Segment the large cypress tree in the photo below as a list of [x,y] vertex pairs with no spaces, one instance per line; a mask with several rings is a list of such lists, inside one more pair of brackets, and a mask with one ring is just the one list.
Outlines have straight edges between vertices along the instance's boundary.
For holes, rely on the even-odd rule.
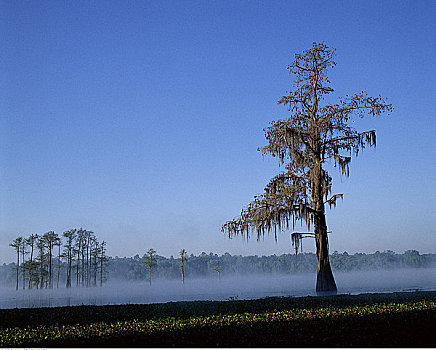
[[255,197],[253,202],[243,209],[239,217],[224,224],[222,230],[231,236],[241,234],[248,238],[250,231],[256,232],[258,240],[266,232],[287,229],[298,220],[305,223],[309,231],[313,224],[313,232],[294,232],[292,236],[294,245],[298,248],[301,239],[308,236],[313,237],[316,243],[317,271],[316,291],[320,294],[337,292],[336,286],[329,262],[327,228],[325,214],[325,204],[335,206],[337,198],[343,198],[341,193],[331,195],[332,179],[325,169],[325,164],[331,162],[340,169],[342,175],[349,176],[349,165],[352,154],[356,155],[366,146],[376,146],[376,135],[374,130],[359,132],[349,124],[354,118],[369,115],[379,115],[386,111],[392,111],[392,106],[386,103],[382,97],[372,97],[363,92],[341,98],[335,103],[325,103],[324,97],[334,91],[328,78],[327,71],[335,66],[335,50],[328,47],[323,43],[314,43],[311,48],[295,55],[295,60],[288,68],[289,72],[294,78],[294,90],[280,99],[277,103],[285,105],[290,113],[289,118],[272,122],[264,131],[268,144],[261,149],[262,153],[277,157],[285,170],[270,180],[263,193]]

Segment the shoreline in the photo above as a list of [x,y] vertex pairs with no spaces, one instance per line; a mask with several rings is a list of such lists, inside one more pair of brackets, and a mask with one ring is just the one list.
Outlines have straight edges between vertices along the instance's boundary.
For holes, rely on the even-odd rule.
[[[330,305],[336,305],[340,306],[351,305],[371,304],[383,302],[410,302],[423,300],[436,301],[436,290],[428,290],[426,291],[405,291],[382,293],[341,294],[322,296],[274,296],[255,299],[235,299],[218,301],[214,300],[174,301],[160,303],[134,304],[130,303],[113,305],[114,304],[98,305],[85,305],[42,307],[18,308],[0,309],[0,328],[14,325],[13,318],[24,313],[33,315],[44,314],[55,316],[58,312],[62,313],[66,311],[72,314],[76,313],[85,317],[93,314],[97,317],[102,310],[120,311],[124,315],[124,310],[130,312],[137,310],[139,311],[131,313],[131,317],[139,312],[144,312],[151,317],[146,317],[142,313],[141,318],[147,318],[182,315],[183,317],[211,313],[217,310],[221,312],[227,309],[226,304],[230,309],[235,308],[239,311],[246,309],[242,305],[246,306],[250,309],[256,308],[260,310],[292,308],[319,307]],[[58,319],[60,324],[71,324],[66,320]],[[164,313],[155,311],[164,309]]]
[[365,293],[355,295],[341,294],[329,296],[273,297],[249,300],[209,301],[191,301],[148,304],[138,304],[17,309],[0,309],[0,345],[10,347],[197,347],[319,347],[354,346],[363,347],[374,346],[379,347],[394,346],[401,347],[436,346],[436,338],[431,326],[436,323],[436,291],[421,291],[417,292]]

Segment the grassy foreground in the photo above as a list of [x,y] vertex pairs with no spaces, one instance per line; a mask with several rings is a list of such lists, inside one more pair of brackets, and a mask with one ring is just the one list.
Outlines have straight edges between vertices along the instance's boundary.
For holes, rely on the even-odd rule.
[[406,292],[408,293],[345,295],[324,297],[270,298],[246,301],[242,300],[216,302],[204,301],[140,305],[88,306],[0,310],[0,346],[7,347],[165,347],[180,346],[186,347],[243,346],[265,347],[280,346],[292,347],[349,346],[363,347],[374,346],[394,346],[399,347],[436,346],[436,292]]

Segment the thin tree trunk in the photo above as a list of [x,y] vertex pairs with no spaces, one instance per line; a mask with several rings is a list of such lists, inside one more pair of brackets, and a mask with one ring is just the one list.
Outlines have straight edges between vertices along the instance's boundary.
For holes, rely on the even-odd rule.
[[59,288],[59,282],[60,274],[61,262],[60,258],[61,252],[61,245],[59,242],[58,258],[58,263],[57,280],[57,288]]
[[70,255],[71,253],[68,246],[67,249],[67,269],[66,284],[66,288],[70,288],[71,286],[71,259]]
[[94,266],[94,287],[98,286],[97,285],[97,271],[98,267],[95,261]]
[[49,252],[49,270],[48,283],[48,287],[51,288],[53,287],[52,278],[52,243],[50,240],[50,238],[48,238]]
[[89,236],[87,240],[86,251],[86,277],[85,281],[86,287],[89,287],[90,281],[90,265],[89,248],[90,243]]
[[74,251],[73,253],[72,239],[69,238],[69,242],[67,246],[67,281],[66,286],[67,288],[71,288],[72,276],[72,265],[73,257]]
[[85,284],[85,270],[87,262],[85,260],[85,248],[86,247],[82,246],[82,255],[81,253],[82,262],[81,275],[82,273],[81,280],[81,286],[83,287]]
[[149,268],[149,281],[150,287],[152,282],[151,280],[151,276],[152,278],[151,273],[151,268]]
[[79,283],[80,279],[79,275],[80,263],[80,243],[79,246],[77,255],[76,272],[76,287],[79,287]]
[[23,279],[22,286],[23,290],[25,290],[25,268],[24,264],[25,256],[25,243],[23,240],[22,251],[22,281]]
[[102,286],[103,282],[103,258],[102,256],[100,263],[100,287]]
[[93,286],[96,287],[97,285],[97,272],[98,268],[97,261],[97,256],[98,252],[97,249],[97,245],[95,242],[94,249],[91,255],[93,258],[92,264],[93,278]]
[[28,289],[31,289],[32,287],[33,268],[33,256],[34,244],[32,241],[31,248],[30,262],[29,267],[29,280]]
[[72,252],[70,248],[69,247],[67,252],[68,260],[68,264],[67,281],[67,288],[71,288],[71,284],[72,266]]
[[43,264],[44,264],[43,260],[41,260],[40,265],[40,289],[43,289],[44,287],[44,268]]
[[19,286],[19,261],[20,263],[19,255],[20,253],[18,247],[17,250],[17,266],[16,270],[17,268],[16,275],[16,290],[18,290]]

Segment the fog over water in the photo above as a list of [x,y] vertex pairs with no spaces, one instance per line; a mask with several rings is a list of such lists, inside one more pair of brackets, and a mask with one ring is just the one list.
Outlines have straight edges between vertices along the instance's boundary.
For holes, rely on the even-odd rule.
[[[228,275],[222,274],[219,282],[217,278],[191,279],[186,279],[184,285],[178,280],[154,280],[151,286],[145,281],[136,282],[112,281],[100,288],[61,288],[57,289],[23,290],[16,291],[13,287],[4,287],[0,289],[0,308],[46,307],[83,305],[128,304],[156,303],[176,301],[250,299],[281,296],[298,296],[315,295],[315,274],[282,275]],[[339,294],[350,294],[422,290],[436,290],[436,268],[369,271],[363,272],[335,273],[335,277]]]

